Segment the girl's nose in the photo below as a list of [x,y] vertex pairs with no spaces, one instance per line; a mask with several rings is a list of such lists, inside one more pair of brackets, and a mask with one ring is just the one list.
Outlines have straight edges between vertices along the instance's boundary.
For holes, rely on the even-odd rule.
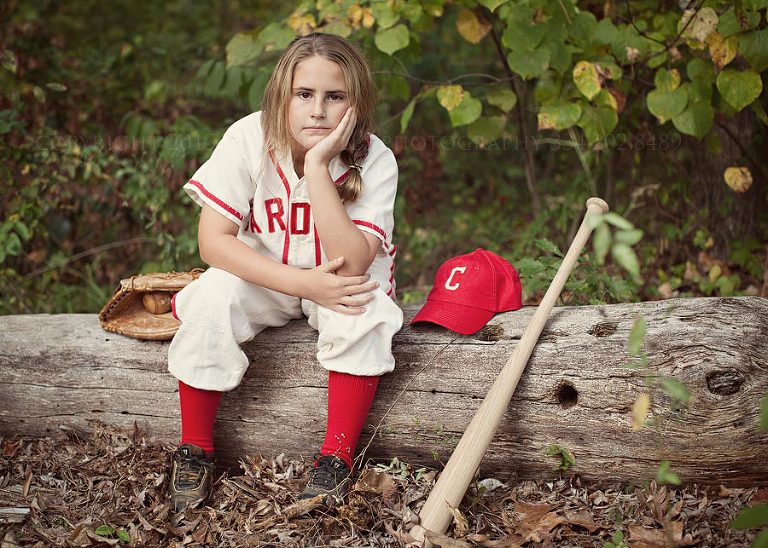
[[325,118],[325,105],[323,100],[321,97],[317,97],[313,102],[313,115],[312,113],[313,118],[318,118],[320,119]]

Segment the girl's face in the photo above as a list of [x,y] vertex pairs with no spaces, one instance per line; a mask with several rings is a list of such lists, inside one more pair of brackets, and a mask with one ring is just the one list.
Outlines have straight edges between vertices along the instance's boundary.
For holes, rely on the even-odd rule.
[[330,133],[338,125],[350,104],[346,85],[341,66],[317,54],[298,63],[295,68],[288,108],[289,129],[291,138],[291,147],[294,158],[303,157],[304,153]]

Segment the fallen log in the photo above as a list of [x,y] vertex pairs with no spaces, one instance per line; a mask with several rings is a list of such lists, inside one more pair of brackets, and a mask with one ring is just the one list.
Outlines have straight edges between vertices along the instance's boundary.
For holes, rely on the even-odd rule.
[[[768,391],[768,299],[750,297],[681,299],[633,304],[555,308],[481,467],[480,474],[506,480],[553,477],[560,460],[545,453],[554,445],[570,450],[577,461],[566,471],[589,480],[639,482],[654,478],[660,461],[667,460],[683,481],[703,484],[768,485],[768,466],[763,452],[768,445],[768,432],[759,430],[760,400]],[[65,315],[0,316],[0,436],[51,436],[65,429],[88,429],[100,424],[140,429],[146,434],[174,444],[178,439],[179,421],[176,380],[166,371],[167,343],[138,341],[101,330],[95,315]],[[485,394],[515,346],[532,315],[532,307],[497,316],[475,336],[460,336],[432,325],[405,326],[394,341],[396,372],[383,377],[359,450],[371,441],[365,456],[383,459],[397,458],[416,465],[437,466],[446,461]],[[243,346],[252,363],[241,386],[223,397],[217,421],[217,450],[224,463],[233,464],[246,454],[309,456],[320,445],[325,427],[326,373],[314,362],[316,334],[304,321],[296,321],[281,329],[266,331]],[[644,315],[648,326],[644,347],[650,361],[646,367],[629,368],[628,337],[635,318]],[[633,402],[646,391],[653,396],[646,426],[636,432],[631,429]],[[692,397],[686,404],[675,403],[662,388],[661,378],[673,378],[687,385]],[[409,307],[406,320],[416,312]]]

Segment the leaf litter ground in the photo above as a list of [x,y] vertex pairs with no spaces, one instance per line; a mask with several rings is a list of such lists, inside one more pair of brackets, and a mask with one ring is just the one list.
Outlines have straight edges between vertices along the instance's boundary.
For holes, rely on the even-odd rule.
[[[435,481],[436,471],[397,462],[365,464],[345,504],[334,508],[318,507],[313,501],[296,505],[296,497],[303,487],[309,462],[249,455],[241,461],[241,470],[231,470],[219,477],[206,507],[174,514],[163,496],[172,447],[144,437],[141,431],[127,432],[101,426],[87,434],[68,431],[63,439],[0,438],[0,547],[24,546],[370,546],[391,547],[406,546],[413,540],[408,534]],[[610,486],[584,485],[578,478],[562,478],[549,481],[524,481],[510,486],[487,477],[473,484],[459,509],[453,509],[454,519],[447,535],[430,538],[436,545],[502,547],[563,546],[618,547],[749,546],[755,533],[732,530],[727,526],[738,511],[750,503],[768,499],[768,490],[659,486],[653,481],[644,486]]]

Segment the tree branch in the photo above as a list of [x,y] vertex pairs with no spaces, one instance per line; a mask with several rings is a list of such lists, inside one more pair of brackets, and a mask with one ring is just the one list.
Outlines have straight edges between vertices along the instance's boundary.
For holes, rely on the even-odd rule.
[[695,9],[693,14],[669,44],[647,35],[644,31],[640,30],[635,23],[629,0],[625,0],[627,7],[629,22],[639,35],[649,40],[665,46],[663,50],[649,54],[637,63],[639,64],[643,64],[649,60],[668,51],[675,46],[677,42],[699,12],[703,6],[703,3],[699,4]]
[[110,243],[86,250],[66,258],[59,264],[50,264],[44,267],[39,268],[25,275],[23,278],[26,279],[32,278],[45,272],[63,267],[72,262],[80,259],[116,248],[141,243],[155,242],[157,239],[150,237],[136,237],[129,239]]
[[720,128],[728,135],[741,151],[754,168],[763,179],[768,182],[768,175],[765,171],[762,166],[747,148],[729,128],[719,120],[715,119],[715,124]]

